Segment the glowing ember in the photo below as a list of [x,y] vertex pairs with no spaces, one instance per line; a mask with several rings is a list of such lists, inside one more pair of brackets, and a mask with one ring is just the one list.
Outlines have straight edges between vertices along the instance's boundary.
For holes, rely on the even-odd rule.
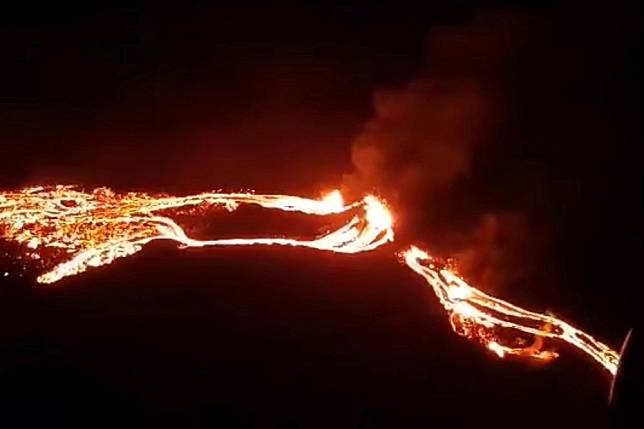
[[[509,303],[490,296],[477,289],[470,286],[447,268],[419,248],[413,246],[401,254],[407,265],[426,280],[433,289],[439,300],[448,313],[452,327],[459,334],[478,341],[502,358],[508,355],[517,355],[546,361],[558,357],[554,351],[542,350],[544,338],[560,339],[579,348],[593,358],[612,374],[616,373],[619,361],[619,354],[589,335],[554,317],[525,310]],[[535,337],[533,343],[529,345],[517,333],[528,334]],[[514,333],[514,345],[506,345],[508,333]]]
[[[87,193],[68,186],[50,187],[34,187],[15,192],[0,192],[0,237],[10,241],[15,241],[33,249],[29,254],[32,259],[57,260],[55,266],[37,278],[40,283],[50,283],[84,271],[88,268],[109,264],[118,258],[128,256],[141,250],[142,246],[153,240],[168,239],[176,241],[185,247],[256,245],[283,245],[305,247],[342,253],[354,253],[367,251],[393,240],[392,218],[386,206],[374,196],[367,196],[361,201],[346,205],[337,190],[318,200],[284,195],[257,195],[250,193],[205,193],[182,197],[149,195],[144,193],[117,194],[107,188],[99,188]],[[322,216],[341,213],[361,207],[362,213],[353,217],[344,226],[312,241],[287,238],[253,238],[198,240],[188,237],[184,231],[166,212],[182,208],[195,208],[220,204],[231,212],[240,204],[254,204],[267,208]]]

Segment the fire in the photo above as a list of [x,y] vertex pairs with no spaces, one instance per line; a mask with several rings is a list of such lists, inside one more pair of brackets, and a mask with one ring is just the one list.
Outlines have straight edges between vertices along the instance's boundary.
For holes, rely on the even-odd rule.
[[[508,355],[514,355],[547,361],[558,357],[557,353],[543,349],[544,338],[563,340],[585,352],[615,376],[619,362],[619,354],[591,336],[554,317],[529,311],[489,295],[469,285],[445,266],[417,247],[413,246],[401,254],[409,267],[424,278],[433,289],[440,302],[448,313],[454,331],[468,338],[478,341],[502,358]],[[517,332],[533,336],[533,343],[527,346]],[[514,344],[507,346],[507,333],[514,333]]]
[[342,195],[339,190],[334,190],[322,198],[322,202],[329,207],[336,207],[336,209],[341,211],[344,206],[344,201]]
[[[59,186],[50,187],[33,187],[14,192],[0,192],[0,238],[22,244],[31,249],[30,255],[33,259],[60,260],[36,280],[42,283],[53,283],[65,277],[85,272],[89,267],[96,267],[112,263],[115,259],[131,255],[141,250],[144,245],[154,240],[165,239],[173,240],[186,247],[257,245],[279,245],[305,247],[341,253],[355,253],[372,250],[394,239],[393,222],[390,212],[383,202],[374,196],[366,196],[363,200],[350,204],[345,204],[339,191],[334,191],[319,200],[286,195],[258,195],[251,193],[205,193],[180,197],[137,193],[117,194],[107,188],[100,188],[84,193],[73,186]],[[320,237],[310,240],[277,237],[199,240],[188,237],[185,232],[167,212],[216,205],[222,206],[231,212],[241,204],[254,204],[267,208],[319,216],[343,213],[353,209],[361,209],[361,213],[352,217],[345,225]]]

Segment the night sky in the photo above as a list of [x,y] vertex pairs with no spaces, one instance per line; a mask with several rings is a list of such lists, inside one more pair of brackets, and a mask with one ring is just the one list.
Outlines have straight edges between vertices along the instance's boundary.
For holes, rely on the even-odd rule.
[[[639,11],[611,4],[596,9],[585,5],[511,7],[505,2],[446,2],[436,5],[219,6],[188,2],[136,6],[116,3],[103,7],[86,4],[5,10],[0,16],[0,188],[13,189],[35,184],[61,184],[178,194],[216,189],[315,196],[338,187],[348,195],[376,192],[390,203],[396,219],[397,242],[366,254],[338,255],[301,249],[177,249],[173,243],[153,243],[138,254],[47,287],[35,284],[36,272],[21,271],[10,256],[0,260],[0,305],[0,425],[18,418],[24,426],[170,424],[179,427],[410,427],[480,423],[482,427],[605,426],[610,423],[607,401],[610,377],[585,355],[562,344],[555,345],[562,357],[549,365],[499,359],[454,333],[430,288],[393,256],[403,245],[418,244],[441,256],[453,256],[471,284],[531,310],[550,311],[618,349],[628,329],[641,324],[641,65],[637,61]],[[260,236],[294,231],[312,236],[324,225],[301,216],[243,207],[231,215],[213,211],[195,232],[206,237],[234,236],[237,229]]]

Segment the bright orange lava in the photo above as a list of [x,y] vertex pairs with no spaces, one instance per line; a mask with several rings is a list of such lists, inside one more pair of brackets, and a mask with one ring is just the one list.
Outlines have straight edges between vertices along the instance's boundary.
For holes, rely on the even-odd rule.
[[[251,193],[225,193],[213,192],[181,197],[140,193],[117,194],[106,187],[84,192],[73,187],[60,185],[51,187],[33,187],[14,192],[0,192],[0,238],[27,246],[27,257],[47,262],[48,269],[36,279],[42,283],[49,283],[84,272],[89,268],[110,264],[116,259],[134,254],[151,241],[161,239],[174,240],[184,247],[263,245],[276,245],[304,247],[339,253],[357,253],[371,250],[394,240],[393,216],[384,202],[369,194],[356,203],[345,204],[339,191],[335,191],[318,200],[286,195],[258,195]],[[513,355],[548,361],[558,357],[555,352],[543,349],[545,338],[562,340],[584,351],[614,375],[619,363],[619,354],[589,335],[554,317],[525,310],[473,288],[451,271],[448,267],[413,245],[401,254],[409,267],[425,278],[448,313],[451,324],[455,332],[480,342],[501,358]],[[240,204],[253,204],[266,208],[321,216],[357,211],[345,225],[320,237],[309,240],[280,237],[199,240],[189,237],[172,217],[178,213],[211,206],[221,206],[233,212]]]
[[[181,197],[152,195],[140,193],[117,194],[107,188],[98,188],[91,192],[83,192],[70,186],[34,187],[14,192],[0,192],[0,237],[23,244],[32,249],[30,256],[37,259],[46,258],[46,249],[57,249],[60,262],[36,279],[42,283],[53,283],[62,278],[84,272],[87,268],[109,264],[118,258],[128,256],[141,250],[143,245],[158,239],[171,239],[186,247],[256,245],[280,245],[306,247],[342,253],[356,253],[371,250],[393,240],[392,218],[386,206],[374,196],[367,196],[357,203],[345,204],[339,191],[335,191],[320,199],[311,199],[285,195],[257,195],[250,193],[205,193]],[[281,237],[198,240],[188,237],[182,228],[166,212],[181,208],[220,205],[232,211],[240,204],[254,204],[267,208],[323,216],[361,208],[361,214],[353,216],[343,227],[311,240],[301,240]]]
[[[422,276],[433,289],[440,302],[448,313],[454,331],[468,338],[477,340],[499,356],[516,355],[542,360],[551,360],[558,356],[555,352],[543,349],[543,338],[560,339],[580,349],[589,355],[614,376],[619,363],[619,354],[591,336],[554,317],[529,311],[488,295],[469,285],[438,261],[417,247],[413,246],[401,253],[407,265],[414,271]],[[534,337],[533,344],[527,344],[517,333],[527,334]],[[513,333],[512,345],[507,345],[508,340],[503,340]]]

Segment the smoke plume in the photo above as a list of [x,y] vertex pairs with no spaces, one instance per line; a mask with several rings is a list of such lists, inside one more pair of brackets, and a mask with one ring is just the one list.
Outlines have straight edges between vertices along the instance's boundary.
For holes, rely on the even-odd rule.
[[[598,191],[609,187],[637,196],[639,168],[637,153],[637,128],[636,75],[629,48],[634,26],[622,17],[602,10],[581,12],[576,9],[546,9],[527,15],[514,12],[480,17],[431,30],[427,38],[424,69],[412,80],[399,87],[377,90],[374,96],[374,115],[351,145],[354,173],[346,177],[347,189],[381,193],[394,208],[398,243],[420,243],[436,255],[453,256],[461,273],[475,284],[497,294],[517,286],[552,294],[564,275],[580,286],[592,276],[587,261],[600,259],[604,246],[596,247],[598,242],[624,246],[611,229],[630,230],[634,224],[618,213],[633,212],[634,198],[620,199],[614,193]],[[579,242],[587,243],[580,252]]]
[[[513,220],[510,227],[499,221],[500,215],[483,210],[465,211],[458,207],[463,198],[463,185],[468,189],[472,174],[472,159],[477,148],[492,145],[502,133],[510,102],[511,63],[522,34],[515,17],[489,16],[478,18],[468,24],[436,28],[427,38],[427,63],[423,74],[400,88],[377,90],[374,96],[374,116],[353,143],[351,151],[355,172],[346,177],[347,188],[354,190],[380,192],[399,212],[398,227],[404,239],[417,240],[419,234],[431,239],[431,248],[458,256],[463,269],[480,280],[495,280],[495,267],[510,265],[507,255],[517,256],[500,236],[519,237],[523,235],[525,222],[517,212],[501,216]],[[469,195],[464,197],[468,204],[475,203]],[[433,237],[432,228],[440,229],[440,233]]]

